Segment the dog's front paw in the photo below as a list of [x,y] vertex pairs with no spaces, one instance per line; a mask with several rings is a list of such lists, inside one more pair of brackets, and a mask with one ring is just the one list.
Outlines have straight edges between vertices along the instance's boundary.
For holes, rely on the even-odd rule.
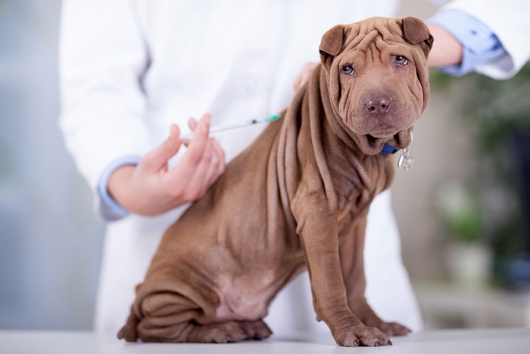
[[373,326],[377,328],[389,336],[397,336],[406,335],[410,333],[411,331],[410,329],[398,323],[394,322],[387,322],[381,321],[377,324],[375,324],[365,323],[368,325]]
[[333,336],[338,345],[352,347],[361,345],[370,347],[389,346],[392,344],[387,335],[380,331],[379,329],[362,325],[358,325],[350,327],[344,328],[333,332]]
[[354,310],[355,315],[360,319],[365,326],[377,328],[388,336],[394,336],[405,335],[409,334],[411,330],[404,326],[398,323],[394,322],[386,322],[377,316],[371,308],[365,301],[358,301],[353,301],[351,306]]

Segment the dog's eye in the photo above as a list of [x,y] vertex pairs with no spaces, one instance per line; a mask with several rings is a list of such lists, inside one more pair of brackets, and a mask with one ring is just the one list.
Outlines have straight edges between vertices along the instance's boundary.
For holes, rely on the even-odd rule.
[[354,75],[355,71],[351,65],[346,65],[342,67],[342,73],[346,75],[350,76]]
[[404,66],[408,64],[408,59],[405,57],[401,55],[396,55],[395,58],[396,64],[399,66]]

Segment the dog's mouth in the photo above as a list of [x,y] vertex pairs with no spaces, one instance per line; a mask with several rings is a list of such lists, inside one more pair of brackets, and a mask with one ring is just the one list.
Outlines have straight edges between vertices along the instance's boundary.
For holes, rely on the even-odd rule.
[[360,147],[363,152],[368,155],[375,155],[380,153],[384,146],[386,144],[402,149],[406,148],[410,143],[410,134],[411,128],[400,131],[393,135],[386,137],[379,137],[368,134],[360,136]]

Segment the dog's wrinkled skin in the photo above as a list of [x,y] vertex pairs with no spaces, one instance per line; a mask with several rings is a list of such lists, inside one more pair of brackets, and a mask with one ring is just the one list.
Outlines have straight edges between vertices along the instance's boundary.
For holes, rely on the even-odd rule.
[[375,346],[392,344],[387,336],[407,334],[409,330],[400,324],[383,322],[371,309],[364,298],[365,282],[363,259],[364,237],[368,208],[375,195],[389,187],[394,175],[392,156],[379,153],[385,142],[403,149],[409,145],[412,126],[428,104],[429,90],[426,57],[432,45],[432,38],[423,22],[411,17],[403,19],[373,18],[347,26],[336,26],[324,35],[320,48],[322,65],[318,66],[306,85],[301,88],[281,120],[271,123],[257,140],[230,163],[225,173],[201,200],[196,202],[165,234],[143,282],[136,290],[137,294],[129,319],[117,336],[128,341],[197,342],[228,342],[269,337],[271,332],[262,320],[266,316],[269,303],[283,286],[307,268],[310,275],[314,306],[318,319],[325,321],[337,343],[344,346]]

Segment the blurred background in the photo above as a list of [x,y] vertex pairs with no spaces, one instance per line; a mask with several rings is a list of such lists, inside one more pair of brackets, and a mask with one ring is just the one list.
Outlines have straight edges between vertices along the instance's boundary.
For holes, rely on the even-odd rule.
[[[414,283],[427,328],[530,326],[530,265],[528,253],[530,249],[530,192],[526,182],[530,179],[530,69],[528,66],[513,79],[500,82],[472,74],[461,78],[454,78],[432,71],[432,99],[429,107],[415,127],[415,139],[410,151],[416,163],[410,172],[398,171],[393,190],[394,206],[402,236],[402,250],[405,263]],[[91,329],[104,227],[91,212],[92,197],[86,184],[78,174],[65,148],[57,124],[59,111],[57,53],[60,7],[60,0],[0,0],[0,329]],[[410,15],[426,19],[436,11],[435,1],[404,0],[400,8],[398,16]]]
[[0,0],[0,328],[83,329],[91,327],[103,235],[103,225],[97,222],[91,211],[92,197],[86,184],[78,174],[70,157],[65,149],[57,124],[59,109],[57,56],[60,4],[59,0]]

